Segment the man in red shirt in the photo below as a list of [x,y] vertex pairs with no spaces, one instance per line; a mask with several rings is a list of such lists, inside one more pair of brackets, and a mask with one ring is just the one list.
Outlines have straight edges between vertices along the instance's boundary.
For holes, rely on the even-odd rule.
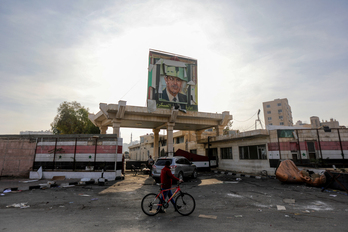
[[[183,180],[176,177],[172,174],[170,167],[171,162],[168,159],[165,164],[165,166],[161,171],[161,177],[160,175],[161,183],[162,183],[161,187],[163,190],[170,189],[172,186],[172,181],[173,179],[180,182],[183,182]],[[172,195],[172,191],[170,190],[163,192],[164,199],[166,199],[168,195],[169,199]],[[171,201],[174,207],[175,207],[175,203],[174,199],[171,199]],[[160,212],[164,212],[162,208],[160,211]]]

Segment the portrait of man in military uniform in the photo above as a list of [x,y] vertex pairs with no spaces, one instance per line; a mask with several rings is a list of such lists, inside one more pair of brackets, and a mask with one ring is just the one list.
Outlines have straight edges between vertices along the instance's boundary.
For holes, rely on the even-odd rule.
[[182,68],[176,67],[167,67],[164,79],[166,84],[166,88],[162,91],[162,99],[167,101],[174,102],[180,102],[187,103],[187,97],[186,95],[182,93],[182,89],[183,83],[185,80],[182,76],[180,72]]

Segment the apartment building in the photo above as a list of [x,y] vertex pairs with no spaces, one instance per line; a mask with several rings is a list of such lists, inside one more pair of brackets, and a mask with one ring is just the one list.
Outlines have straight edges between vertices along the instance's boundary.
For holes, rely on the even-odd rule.
[[292,111],[287,98],[282,98],[284,99],[276,99],[272,101],[264,102],[263,101],[263,106],[264,118],[266,126],[270,125],[293,126]]

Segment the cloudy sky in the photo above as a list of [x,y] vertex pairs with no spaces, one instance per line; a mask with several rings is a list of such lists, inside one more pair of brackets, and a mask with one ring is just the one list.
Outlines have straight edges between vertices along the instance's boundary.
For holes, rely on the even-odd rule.
[[[261,109],[261,120],[263,120],[262,102],[286,97],[292,109],[294,124],[298,119],[308,123],[311,116],[317,116],[322,120],[336,119],[343,125],[348,126],[348,1],[330,1],[312,0],[306,1],[232,0],[210,1],[206,0],[160,1],[151,0],[117,1],[67,1],[1,0],[0,5],[0,103],[1,112],[0,134],[17,134],[21,131],[48,130],[57,112],[57,107],[64,101],[77,101],[94,113],[99,112],[99,103],[116,103],[121,99],[127,101],[127,105],[146,106],[147,70],[149,49],[161,50],[198,59],[198,94],[199,112],[217,112],[230,111],[234,118],[233,129],[244,131],[254,129],[257,110]],[[129,142],[131,132],[135,140],[150,130],[122,129],[121,134],[125,142]]]

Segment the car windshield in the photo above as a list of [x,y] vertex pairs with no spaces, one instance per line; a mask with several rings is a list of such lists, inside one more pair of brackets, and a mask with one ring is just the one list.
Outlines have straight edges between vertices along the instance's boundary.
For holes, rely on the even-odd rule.
[[157,160],[157,161],[155,165],[160,166],[165,166],[166,161],[170,161],[172,164],[172,160],[168,159],[161,159]]

